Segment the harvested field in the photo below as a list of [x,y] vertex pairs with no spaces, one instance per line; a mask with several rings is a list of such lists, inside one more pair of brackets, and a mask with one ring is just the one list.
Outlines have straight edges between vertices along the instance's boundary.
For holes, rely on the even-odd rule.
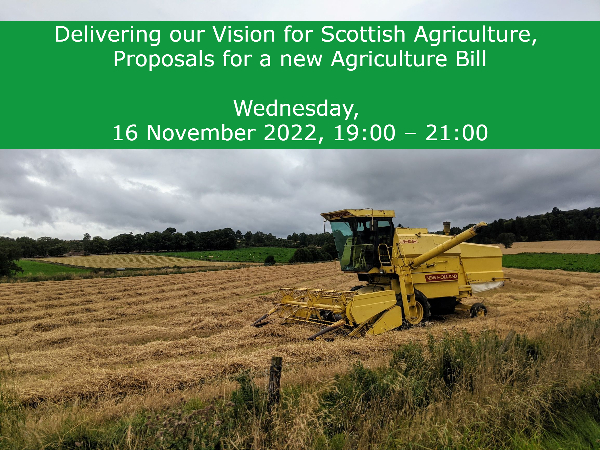
[[119,254],[115,255],[99,255],[47,258],[41,259],[43,261],[70,266],[92,268],[111,268],[144,269],[155,268],[178,267],[233,267],[240,266],[240,263],[230,262],[218,262],[194,260],[174,257],[153,255],[125,254]]
[[449,332],[464,330],[475,333],[494,328],[505,334],[511,329],[532,334],[573,316],[584,303],[600,309],[600,275],[557,271],[507,269],[506,274],[513,279],[504,288],[486,293],[487,317],[471,319],[464,312],[433,321],[429,325],[362,339],[339,338],[332,342],[305,340],[317,329],[308,325],[278,325],[275,321],[261,328],[253,328],[250,323],[270,308],[278,287],[309,287],[329,289],[347,289],[357,284],[355,275],[341,273],[338,264],[333,262],[296,266],[252,267],[235,270],[113,279],[97,279],[0,285],[0,360],[13,376],[14,386],[21,399],[32,404],[45,400],[92,399],[118,399],[125,395],[177,391],[188,388],[214,390],[214,384],[243,369],[253,370],[255,374],[263,374],[272,354],[284,357],[283,383],[325,379],[360,359],[368,365],[384,361],[398,344],[426,340],[429,333],[437,337]]
[[515,242],[512,247],[507,249],[502,245],[498,244],[504,254],[535,253],[584,253],[591,254],[600,253],[600,241],[584,240],[566,240],[564,241],[551,241],[529,242]]

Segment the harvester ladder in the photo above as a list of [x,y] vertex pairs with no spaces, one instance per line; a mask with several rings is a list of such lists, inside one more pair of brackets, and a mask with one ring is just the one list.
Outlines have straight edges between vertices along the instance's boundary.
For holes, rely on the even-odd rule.
[[378,249],[379,260],[382,267],[383,266],[391,266],[391,261],[390,257],[389,248],[386,244],[379,244]]

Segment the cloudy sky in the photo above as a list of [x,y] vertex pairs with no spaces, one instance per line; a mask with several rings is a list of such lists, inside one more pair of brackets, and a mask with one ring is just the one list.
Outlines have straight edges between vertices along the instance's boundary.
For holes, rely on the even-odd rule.
[[[223,228],[268,232],[284,237],[293,232],[322,232],[321,212],[347,208],[396,209],[397,221],[406,226],[423,226],[439,230],[444,219],[456,225],[547,212],[555,206],[566,209],[600,206],[600,150],[455,150],[439,151],[383,150],[127,150],[0,150],[0,235],[42,237],[80,238],[86,232],[107,237],[123,232],[161,231],[171,226],[181,231]],[[0,0],[0,20],[600,20],[600,0],[565,1],[421,0],[375,2],[307,0],[290,2],[274,1],[166,1]]]

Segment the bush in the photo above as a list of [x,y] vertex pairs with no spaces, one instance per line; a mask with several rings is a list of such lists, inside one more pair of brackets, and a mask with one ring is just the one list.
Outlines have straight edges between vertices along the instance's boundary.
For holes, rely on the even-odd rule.
[[514,233],[502,233],[497,236],[497,242],[504,245],[506,249],[507,248],[511,248],[516,239],[516,237]]
[[20,257],[19,251],[17,247],[12,245],[5,245],[0,248],[0,277],[5,276],[10,277],[14,276],[17,272],[23,272],[22,268],[15,263]]
[[338,254],[337,249],[334,242],[327,242],[322,248],[323,251],[328,254],[330,258],[328,259],[334,260],[338,258]]
[[306,247],[302,247],[302,248],[297,249],[294,253],[292,257],[289,261],[290,263],[305,262],[313,262],[313,260],[311,252]]
[[292,257],[289,261],[291,263],[306,262],[310,262],[329,261],[333,259],[330,254],[317,247],[312,246],[310,247],[302,247],[297,249]]
[[270,266],[275,265],[276,261],[274,256],[272,255],[268,255],[270,256],[267,256],[264,262],[265,267],[266,266]]

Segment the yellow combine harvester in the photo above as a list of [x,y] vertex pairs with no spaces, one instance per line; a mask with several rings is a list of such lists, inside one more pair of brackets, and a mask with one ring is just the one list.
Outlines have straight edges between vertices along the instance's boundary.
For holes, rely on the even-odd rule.
[[[428,319],[431,314],[449,314],[462,305],[461,300],[475,293],[501,287],[506,279],[502,270],[502,254],[500,248],[494,246],[464,243],[487,224],[482,222],[455,236],[449,236],[450,222],[444,222],[444,235],[430,234],[426,228],[394,228],[393,221],[395,214],[393,210],[350,209],[321,214],[331,225],[342,271],[358,273],[358,280],[368,283],[346,291],[330,291],[311,289],[280,289],[278,304],[253,324],[259,327],[267,317],[276,312],[286,322],[309,322],[327,326],[310,339],[339,328],[347,328],[349,336],[376,335],[398,328],[405,324],[416,325]],[[483,303],[476,303],[470,307],[471,317],[488,313]]]

